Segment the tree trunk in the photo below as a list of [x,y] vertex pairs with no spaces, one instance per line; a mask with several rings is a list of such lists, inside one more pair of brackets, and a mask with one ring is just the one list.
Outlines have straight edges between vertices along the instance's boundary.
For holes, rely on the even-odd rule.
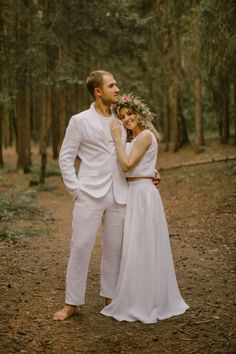
[[157,45],[155,37],[152,30],[150,30],[149,37],[149,39],[147,47],[148,70],[148,77],[147,75],[148,83],[148,90],[149,102],[153,103],[157,101],[156,83],[156,79],[154,70],[158,65],[156,51],[157,53]]
[[69,84],[68,87],[67,93],[68,97],[67,108],[66,116],[69,117],[73,115],[78,113],[78,83],[72,83],[74,84]]
[[172,61],[170,61],[170,72],[172,73],[173,79],[171,91],[171,104],[173,127],[172,125],[173,133],[173,150],[174,152],[178,151],[180,147],[187,143],[188,143],[187,127],[186,125],[185,118],[182,112],[181,97],[181,86],[180,84],[182,79],[181,68],[181,51],[180,34],[175,31],[172,34]]
[[51,131],[52,143],[52,147],[53,159],[57,159],[58,157],[58,147],[59,135],[58,118],[59,114],[58,105],[58,89],[57,91],[54,85],[53,89],[52,102],[52,107],[51,126]]
[[2,139],[3,125],[3,107],[1,103],[0,110],[0,167],[1,169],[4,165],[3,154],[3,143]]
[[18,92],[17,97],[17,153],[18,151],[17,167],[23,169],[25,173],[29,173],[30,171],[30,166],[29,141],[30,137],[29,124],[28,119],[29,121],[29,116],[28,111],[29,107],[28,104],[28,100],[26,90],[22,90]]
[[180,146],[180,124],[179,120],[178,103],[178,92],[177,85],[175,82],[171,89],[171,109],[172,113],[173,131],[173,150],[174,152],[178,151],[178,150]]
[[[51,125],[52,117],[52,87],[49,83],[49,85],[47,85],[47,112],[46,116],[47,120],[46,123],[47,135],[47,139],[48,137],[48,133],[50,129]],[[48,146],[48,142],[47,140],[47,144]]]
[[233,89],[233,116],[234,118],[233,117],[234,121],[234,145],[236,145],[236,84],[234,84]]
[[196,79],[195,80],[195,88],[194,93],[195,91],[195,143],[197,147],[200,146],[204,145],[204,141],[203,122],[202,114],[201,95],[201,80],[202,79],[198,78]]
[[180,128],[180,147],[185,146],[183,145],[189,144],[189,141],[187,127],[185,116],[184,116],[181,103],[181,98],[179,93],[178,98],[178,111]]
[[[26,105],[25,109],[26,115],[26,130],[27,148],[28,149],[27,153],[29,161],[29,165],[32,166],[31,151],[31,133],[30,116],[30,91],[28,87],[26,90]],[[29,83],[27,81],[27,88]]]
[[64,137],[66,126],[66,104],[65,89],[64,85],[60,87],[59,92],[59,143],[59,149],[61,145]]
[[9,110],[7,106],[5,104],[3,107],[3,124],[2,128],[3,132],[3,144],[5,148],[8,148],[10,144],[10,119]]
[[228,143],[230,134],[229,133],[229,103],[228,92],[226,92],[226,88],[227,89],[225,86],[225,90],[223,94],[223,107],[222,124],[222,142],[223,144],[227,144]]
[[36,108],[35,110],[36,102],[36,89],[34,81],[34,80],[31,76],[30,89],[30,116],[31,134],[32,140],[35,144],[38,143],[39,139],[38,127],[37,120],[38,116],[36,114]]
[[[11,116],[12,121],[13,137],[14,135],[15,137],[15,149],[17,154],[18,152],[18,135],[17,112],[17,99],[12,109]],[[13,138],[14,141],[14,137]]]
[[170,127],[169,106],[169,102],[168,95],[166,94],[164,95],[163,104],[163,111],[164,129],[164,137],[165,147],[165,151],[169,151],[169,147],[170,133]]
[[78,103],[77,108],[78,112],[80,112],[88,108],[87,93],[87,89],[85,83],[81,81],[81,82],[78,83],[78,100],[77,98]]
[[47,158],[47,151],[46,153],[47,145],[47,87],[44,85],[42,85],[41,94],[41,119],[40,124],[40,150],[41,160],[40,179],[40,183],[44,185],[45,179],[46,170]]
[[[30,120],[29,107],[29,76],[28,63],[25,61],[21,68],[17,72],[17,115],[17,144],[18,152],[17,167],[23,169],[25,173],[30,172],[31,159],[30,158],[30,125],[29,118]],[[17,32],[17,40],[19,44],[19,55],[24,55],[25,50],[29,49],[29,43],[30,27],[28,13],[24,3],[22,2],[17,2],[17,16],[16,20]]]
[[[3,120],[4,110],[4,106],[3,102],[0,102],[0,168],[3,167],[4,163],[3,158]],[[3,3],[0,3],[0,47],[0,52],[1,58],[5,57],[4,38],[4,32],[3,17],[2,13]],[[0,80],[0,92],[2,92],[4,87],[4,82],[3,75],[1,75]]]

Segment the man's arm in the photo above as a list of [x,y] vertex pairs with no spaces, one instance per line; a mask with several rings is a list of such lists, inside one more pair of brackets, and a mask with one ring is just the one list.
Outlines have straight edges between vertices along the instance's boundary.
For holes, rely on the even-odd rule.
[[155,171],[155,176],[153,178],[153,182],[156,187],[158,186],[161,181],[161,177],[158,171],[156,169]]
[[62,176],[64,183],[68,190],[70,194],[72,194],[75,199],[78,197],[80,191],[80,187],[78,179],[76,174],[76,170],[74,165],[78,152],[81,141],[81,133],[78,127],[78,122],[76,122],[76,116],[72,116],[68,125],[64,139],[61,148],[59,156],[59,164]]

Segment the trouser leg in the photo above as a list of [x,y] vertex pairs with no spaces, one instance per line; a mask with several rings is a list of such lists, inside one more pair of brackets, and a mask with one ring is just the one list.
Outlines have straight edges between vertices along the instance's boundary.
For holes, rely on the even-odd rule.
[[111,192],[110,197],[112,197],[112,202],[106,210],[104,214],[103,223],[104,224],[103,237],[102,257],[101,266],[101,286],[100,295],[107,298],[112,298],[118,278],[120,266],[121,255],[123,235],[124,221],[125,209],[125,205],[121,205],[116,203],[114,199],[112,191]]
[[67,269],[66,282],[66,304],[75,305],[82,305],[85,301],[85,292],[87,280],[89,262],[90,260],[91,254],[96,238],[97,231],[100,225],[104,211],[103,203],[83,193],[79,201],[76,201],[73,211],[72,232],[71,251]]

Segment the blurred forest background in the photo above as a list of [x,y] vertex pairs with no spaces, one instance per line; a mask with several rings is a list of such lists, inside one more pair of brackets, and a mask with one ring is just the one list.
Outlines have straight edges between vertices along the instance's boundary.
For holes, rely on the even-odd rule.
[[206,138],[217,138],[221,144],[236,144],[236,3],[232,0],[109,0],[0,0],[0,65],[1,69],[0,90],[0,166],[4,166],[4,149],[15,146],[17,157],[17,167],[26,173],[31,171],[31,156],[32,146],[38,146],[41,157],[41,183],[44,179],[48,148],[52,149],[53,158],[57,159],[60,146],[70,116],[87,108],[91,101],[84,83],[89,71],[97,69],[104,69],[113,72],[121,92],[132,91],[143,98],[157,115],[156,123],[163,137],[162,141],[166,150],[177,151],[186,144],[191,144],[198,148],[204,146]]

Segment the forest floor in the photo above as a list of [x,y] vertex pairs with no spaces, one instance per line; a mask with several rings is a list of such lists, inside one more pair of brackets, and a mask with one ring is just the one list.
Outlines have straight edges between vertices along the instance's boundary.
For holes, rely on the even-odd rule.
[[236,198],[236,149],[231,145],[220,145],[212,140],[202,153],[196,154],[191,147],[187,147],[176,153],[160,151],[158,167],[161,173],[162,181],[159,188],[164,204],[168,222],[173,255],[179,286],[183,297],[190,307],[185,314],[152,324],[118,322],[99,313],[103,305],[103,299],[99,297],[99,269],[101,250],[101,241],[99,232],[90,265],[86,301],[79,314],[64,322],[56,322],[52,320],[53,313],[62,307],[64,302],[65,276],[70,244],[72,201],[64,187],[59,174],[57,162],[49,159],[47,180],[44,187],[34,186],[29,188],[29,182],[37,179],[38,159],[37,153],[33,154],[34,168],[32,174],[24,175],[14,170],[16,159],[13,149],[4,150],[5,167],[0,173],[0,299],[0,354],[21,353],[51,353],[62,354],[87,353],[110,354],[163,354],[168,353],[193,354],[236,353],[235,336],[235,260]]

